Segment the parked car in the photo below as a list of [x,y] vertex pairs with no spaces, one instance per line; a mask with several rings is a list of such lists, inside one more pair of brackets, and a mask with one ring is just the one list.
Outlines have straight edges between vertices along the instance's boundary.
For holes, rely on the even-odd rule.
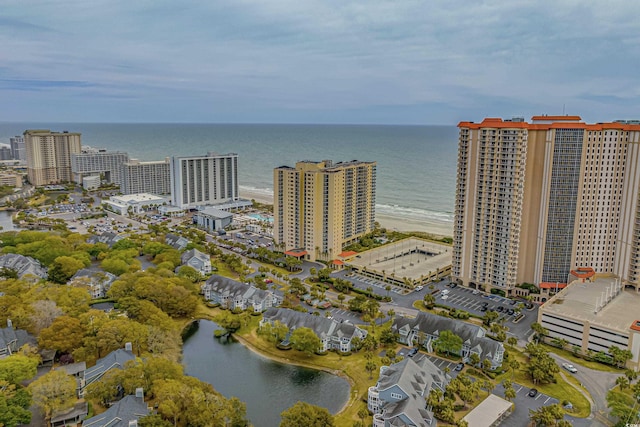
[[408,356],[408,357],[412,357],[416,354],[418,353],[419,349],[417,348],[413,348],[409,351]]
[[496,311],[501,313],[502,312],[504,311],[504,307],[502,306],[498,306],[496,310]]
[[452,283],[451,286],[451,288],[455,288],[459,285],[456,283]]
[[513,315],[515,313],[514,309],[510,308],[507,310],[507,314],[509,315]]
[[462,370],[464,367],[464,363],[459,363],[454,367],[455,371],[462,371]]
[[528,396],[531,397],[535,397],[538,393],[537,389],[534,388],[532,389],[528,392]]
[[572,373],[577,373],[577,368],[575,368],[572,364],[566,363],[562,363],[562,367],[568,371]]
[[415,286],[415,291],[421,291],[423,288],[423,286],[417,286],[416,288]]
[[480,311],[482,312],[486,312],[488,309],[488,307],[486,306],[482,306],[481,308],[480,306]]

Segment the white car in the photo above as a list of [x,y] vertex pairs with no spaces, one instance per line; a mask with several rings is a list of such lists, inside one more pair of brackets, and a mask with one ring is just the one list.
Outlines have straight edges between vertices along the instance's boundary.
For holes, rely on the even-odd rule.
[[421,291],[423,288],[423,286],[417,286],[415,289],[415,291]]
[[445,289],[440,292],[444,295],[447,295],[449,292],[449,290]]
[[442,300],[447,300],[448,298],[448,297],[446,294],[442,296]]
[[572,373],[577,373],[577,370],[572,364],[564,363],[562,365],[563,368]]

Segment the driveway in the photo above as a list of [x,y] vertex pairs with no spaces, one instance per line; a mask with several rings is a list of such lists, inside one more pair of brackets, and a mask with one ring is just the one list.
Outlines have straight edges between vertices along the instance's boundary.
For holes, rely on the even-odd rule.
[[[564,375],[572,375],[576,377],[591,395],[592,405],[592,415],[594,424],[589,425],[597,426],[606,425],[603,421],[607,420],[612,421],[608,417],[609,411],[607,406],[606,397],[607,392],[615,386],[615,382],[617,378],[624,375],[595,370],[580,365],[576,365],[578,372],[572,374],[562,368]],[[549,353],[561,367],[562,363],[572,363],[572,362],[553,353]]]

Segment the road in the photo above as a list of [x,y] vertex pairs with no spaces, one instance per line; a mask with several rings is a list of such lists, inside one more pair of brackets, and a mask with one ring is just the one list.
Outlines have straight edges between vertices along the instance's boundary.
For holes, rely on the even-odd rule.
[[[607,407],[606,396],[607,392],[615,386],[616,379],[622,375],[609,372],[595,370],[582,366],[575,366],[579,370],[574,374],[570,374],[567,370],[565,375],[572,375],[579,380],[589,393],[592,401],[592,422],[589,426],[597,427],[606,425],[607,420],[613,424],[613,421],[607,418],[609,412]],[[571,364],[572,362],[553,353],[549,353],[561,367],[563,362]]]

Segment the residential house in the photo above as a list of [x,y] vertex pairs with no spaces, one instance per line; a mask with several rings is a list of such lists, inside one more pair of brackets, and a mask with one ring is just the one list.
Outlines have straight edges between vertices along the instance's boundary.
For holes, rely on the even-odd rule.
[[93,244],[100,243],[104,243],[110,248],[117,242],[123,239],[124,237],[114,233],[110,232],[105,232],[99,235],[92,235],[87,239],[87,243]]
[[131,427],[136,426],[139,419],[149,414],[150,410],[144,400],[144,393],[142,388],[137,388],[135,395],[128,395],[117,402],[104,412],[91,418],[87,419],[82,422],[82,427]]
[[21,329],[14,329],[11,320],[7,319],[7,328],[0,328],[0,358],[9,356],[20,349],[23,345],[28,344],[32,345],[34,348],[37,347],[36,338],[31,335],[26,331]]
[[74,275],[68,283],[69,285],[86,286],[93,299],[104,298],[111,285],[117,278],[114,274],[104,271],[97,271],[86,269],[81,269]]
[[51,426],[56,427],[77,426],[88,414],[88,403],[85,401],[81,401],[76,403],[73,407],[67,410],[62,411],[54,412],[51,419]]
[[423,354],[418,354],[412,358],[406,358],[401,361],[390,366],[381,366],[379,378],[375,386],[370,387],[368,391],[368,410],[374,414],[373,421],[373,427],[387,427],[404,426],[427,427],[435,422],[432,410],[426,404],[426,399],[432,389],[438,389],[444,391],[449,378]]
[[40,262],[30,257],[12,253],[11,253],[0,256],[0,269],[4,268],[15,271],[18,277],[21,279],[29,275],[40,278],[46,279],[48,276],[47,269],[40,264]]
[[125,363],[131,360],[135,360],[135,356],[133,352],[131,343],[126,343],[124,349],[120,349],[113,351],[101,359],[97,360],[96,365],[85,370],[84,373],[82,387],[83,391],[90,384],[98,380],[108,371],[112,369],[121,369],[124,367]]
[[352,323],[346,322],[339,322],[336,320],[288,309],[280,308],[271,308],[264,312],[260,325],[269,324],[273,325],[277,321],[288,327],[291,334],[295,329],[302,327],[310,328],[320,339],[322,343],[318,351],[322,352],[330,350],[336,350],[345,353],[352,351],[352,341],[355,337],[362,339],[366,337],[368,331],[361,329]]
[[211,259],[209,255],[202,252],[197,249],[193,248],[185,252],[181,256],[181,261],[182,265],[186,265],[190,266],[203,275],[210,274],[212,270]]
[[165,243],[180,251],[186,248],[190,241],[184,237],[171,233],[167,233],[165,236]]
[[504,354],[504,348],[503,344],[486,336],[486,330],[479,326],[453,319],[429,313],[421,312],[415,318],[403,317],[395,317],[391,330],[399,334],[399,342],[409,345],[416,343],[423,346],[430,352],[434,351],[433,344],[441,332],[447,330],[462,338],[463,344],[459,354],[466,363],[474,352],[479,356],[481,361],[486,359],[490,361],[493,368],[501,366]]
[[79,398],[82,396],[82,391],[84,383],[84,376],[86,369],[86,364],[84,361],[82,362],[73,363],[65,365],[62,365],[57,369],[65,371],[69,375],[75,378],[77,384],[76,389],[76,393]]
[[259,289],[252,285],[250,286],[219,275],[212,275],[205,283],[202,287],[202,291],[206,300],[230,309],[240,309],[245,310],[251,307],[254,312],[260,312],[279,305],[282,303],[282,297],[271,291]]

